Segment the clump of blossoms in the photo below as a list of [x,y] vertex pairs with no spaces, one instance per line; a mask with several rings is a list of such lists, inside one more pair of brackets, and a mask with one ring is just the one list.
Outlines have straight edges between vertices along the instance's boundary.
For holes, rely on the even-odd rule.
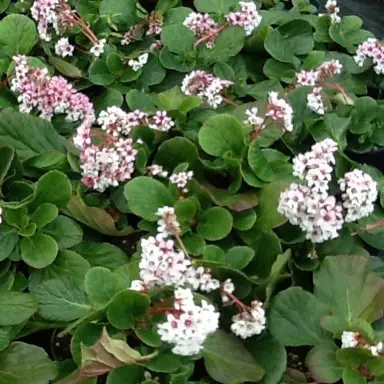
[[219,106],[225,99],[223,92],[233,84],[233,82],[226,80],[221,79],[214,76],[210,73],[205,71],[200,70],[196,70],[185,76],[182,83],[181,89],[184,94],[189,95],[199,96],[206,104],[215,109],[219,107]]
[[50,77],[46,68],[32,68],[28,66],[28,61],[26,56],[15,56],[14,59],[16,63],[15,72],[15,76],[11,82],[11,90],[19,94],[18,98],[20,111],[28,113],[35,109],[40,113],[40,117],[45,119],[50,120],[54,114],[65,114],[68,121],[90,120],[94,120],[94,113],[93,106],[88,97],[81,93],[75,90],[67,80],[60,76],[56,76]]
[[215,38],[230,25],[237,26],[244,28],[246,35],[250,36],[260,23],[262,18],[257,11],[256,3],[251,2],[239,2],[240,10],[232,11],[225,15],[226,23],[221,25],[212,18],[209,14],[205,13],[205,14],[193,12],[188,15],[183,24],[192,31],[197,38],[198,39],[195,44],[195,47],[204,43],[208,49],[212,49],[215,44]]
[[230,25],[238,26],[243,27],[245,31],[247,36],[250,36],[260,23],[262,18],[258,12],[257,13],[257,8],[255,3],[251,2],[239,2],[240,9],[239,11],[235,11],[228,13],[225,17],[227,21]]
[[181,172],[174,174],[171,175],[169,179],[171,183],[176,185],[183,193],[187,193],[188,191],[187,187],[188,181],[192,180],[194,174],[192,170],[187,172]]
[[299,86],[313,86],[313,91],[307,95],[307,104],[310,109],[316,113],[322,115],[327,111],[324,104],[323,88],[335,89],[342,93],[345,99],[347,100],[346,94],[343,88],[336,84],[327,83],[327,79],[332,79],[342,71],[342,64],[337,60],[333,60],[322,63],[316,70],[306,71],[302,71],[297,74],[296,84]]
[[148,53],[145,53],[138,56],[137,59],[130,59],[128,62],[128,64],[132,69],[135,72],[139,71],[142,67],[143,68],[146,63],[147,63],[149,55]]
[[245,111],[246,116],[246,120],[244,120],[244,124],[252,125],[254,128],[251,134],[251,138],[254,139],[266,128],[268,122],[268,118],[274,121],[279,121],[282,132],[293,130],[293,110],[289,103],[288,103],[283,99],[279,97],[277,92],[269,92],[267,109],[264,118],[258,116],[258,108],[254,107]]
[[380,342],[375,345],[372,345],[367,342],[364,337],[357,332],[343,331],[341,338],[342,343],[341,347],[342,349],[347,348],[361,348],[369,350],[373,356],[378,356],[384,352],[384,343]]
[[328,0],[326,3],[325,7],[331,19],[331,21],[333,24],[340,23],[341,19],[339,15],[340,11],[340,8],[338,7],[337,0]]
[[363,43],[359,45],[356,51],[356,55],[354,57],[355,61],[359,66],[363,66],[365,61],[368,59],[372,59],[374,67],[374,71],[379,75],[384,75],[384,46],[381,42],[374,38],[369,38]]
[[163,341],[174,345],[172,352],[179,355],[186,356],[191,356],[199,353],[203,348],[203,344],[208,335],[216,331],[219,326],[219,315],[214,306],[203,299],[199,305],[195,305],[192,291],[188,289],[179,288],[175,290],[174,307],[167,312],[167,318],[165,322],[158,325],[158,333]]
[[[344,222],[342,205],[337,201],[335,197],[328,194],[329,187],[335,162],[334,153],[337,149],[337,145],[332,139],[326,139],[312,146],[311,151],[297,156],[293,161],[293,175],[301,180],[305,180],[307,185],[292,183],[288,189],[281,193],[279,202],[278,211],[286,216],[291,224],[298,225],[306,234],[306,238],[315,243],[321,243],[338,237],[338,232],[342,227]],[[370,176],[358,170],[346,174],[339,182],[341,190],[345,192],[342,195],[343,206],[347,211],[345,221],[354,221],[367,216],[373,211],[373,203],[377,197],[377,186]],[[368,186],[373,191],[367,191]]]
[[156,177],[156,176],[164,178],[167,178],[168,176],[168,172],[164,170],[162,166],[156,164],[152,164],[152,165],[147,167],[147,169],[149,176]]
[[55,54],[61,57],[72,56],[74,51],[74,47],[71,43],[70,45],[68,38],[60,38],[55,45]]
[[162,15],[156,12],[152,12],[143,19],[140,23],[133,26],[128,29],[125,33],[121,41],[121,45],[128,45],[135,41],[141,40],[144,34],[147,36],[154,36],[158,35],[162,32],[163,24],[164,24]]

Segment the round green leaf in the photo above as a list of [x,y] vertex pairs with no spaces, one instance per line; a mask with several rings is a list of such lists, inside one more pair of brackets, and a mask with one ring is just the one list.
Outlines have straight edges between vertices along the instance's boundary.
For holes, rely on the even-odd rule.
[[245,211],[239,212],[234,212],[232,213],[233,219],[233,224],[234,228],[235,228],[242,231],[246,231],[252,228],[256,221],[257,217],[256,212],[252,209],[250,209]]
[[161,34],[161,39],[165,47],[167,47],[170,51],[178,54],[183,55],[189,52],[193,51],[193,46],[196,40],[194,35],[190,29],[181,24],[172,24],[164,27]]
[[228,251],[226,255],[226,264],[233,268],[238,269],[240,270],[244,268],[250,263],[253,258],[255,254],[255,252],[252,248],[245,246],[235,246]]
[[34,222],[38,228],[41,228],[53,221],[57,216],[58,214],[58,210],[56,206],[50,203],[43,203],[36,209],[30,217],[32,222]]
[[112,372],[109,373],[106,384],[135,384],[140,383],[143,377],[144,368],[140,366],[136,365],[132,365],[128,366],[124,366],[115,368]]
[[144,328],[140,329],[136,329],[135,332],[137,337],[144,343],[150,346],[155,348],[159,347],[162,343],[161,339],[156,329],[149,329]]
[[203,260],[206,261],[219,263],[224,264],[226,259],[224,251],[219,247],[215,245],[208,245],[204,247],[203,254]]
[[85,286],[85,290],[92,303],[99,305],[106,305],[117,292],[118,289],[117,280],[116,278],[109,269],[102,267],[94,267],[89,270],[85,276],[84,284]]
[[24,262],[34,268],[40,269],[52,264],[56,257],[58,253],[58,245],[56,241],[51,237],[42,233],[37,232],[33,236],[29,237],[25,237],[21,240],[20,244],[21,250],[21,256]]
[[[18,324],[23,322],[30,318],[38,309],[38,305],[33,295],[27,293],[11,292],[0,292],[0,326],[8,326]],[[0,370],[1,373],[1,367]]]
[[199,142],[204,151],[209,154],[215,156],[223,156],[226,152],[231,152],[239,157],[245,145],[244,142],[244,135],[243,128],[236,118],[230,115],[221,114],[211,118],[205,122],[199,133]]
[[194,3],[195,7],[201,12],[212,13],[219,13],[224,14],[228,12],[231,8],[235,6],[238,2],[237,0],[195,0]]
[[89,72],[89,78],[92,83],[98,85],[105,85],[103,86],[109,85],[113,83],[115,79],[114,76],[110,73],[106,64],[105,61],[101,60],[102,59],[97,59],[90,65]]
[[230,232],[232,228],[233,220],[231,215],[226,209],[219,207],[214,207],[206,210],[199,219],[199,223],[197,229],[198,233],[208,240],[214,241],[219,240],[227,236]]
[[29,53],[38,40],[35,24],[31,19],[26,16],[17,14],[13,14],[5,17],[0,23],[0,43],[3,52],[11,58],[15,55],[24,55]]
[[271,165],[255,139],[251,144],[248,151],[248,162],[255,175],[262,180],[267,182],[275,180],[276,176],[274,171]]
[[167,206],[174,206],[175,201],[168,189],[160,182],[148,177],[138,177],[127,183],[124,190],[124,194],[127,200],[129,207],[134,214],[150,221],[157,221],[158,219],[156,212],[160,207]]
[[107,308],[107,317],[109,321],[115,328],[122,329],[126,329],[133,328],[136,320],[145,314],[149,307],[150,303],[149,297],[133,290],[126,290],[116,294],[110,303]]

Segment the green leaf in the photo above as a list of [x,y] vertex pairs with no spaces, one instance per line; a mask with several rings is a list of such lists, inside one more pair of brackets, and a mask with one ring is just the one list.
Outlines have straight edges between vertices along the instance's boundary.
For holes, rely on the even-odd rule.
[[182,366],[185,362],[182,357],[166,351],[161,353],[150,361],[145,364],[147,368],[154,372],[163,372],[165,373],[174,372]]
[[230,232],[232,228],[233,220],[231,215],[226,209],[219,207],[213,207],[206,210],[201,216],[198,221],[198,225],[197,229],[198,233],[208,240],[214,241],[219,240],[227,236]]
[[49,203],[42,203],[32,214],[30,217],[32,222],[36,224],[38,228],[41,228],[45,226],[51,222],[56,218],[58,214],[58,210],[56,206],[56,205]]
[[124,229],[120,231],[116,228],[115,223],[112,217],[106,210],[96,207],[88,207],[83,201],[80,196],[73,196],[67,205],[65,210],[63,210],[65,213],[72,217],[76,220],[90,227],[103,234],[111,236],[125,236],[133,232],[133,229],[129,227]]
[[20,342],[13,342],[9,347],[0,353],[0,359],[1,363],[0,370],[0,382],[6,384],[24,384],[28,382],[35,384],[46,384],[55,378],[57,374],[57,367],[55,363],[50,360],[47,354],[42,348],[32,345]]
[[327,131],[328,131],[333,139],[337,142],[341,150],[344,150],[347,144],[346,137],[346,132],[351,121],[351,118],[340,117],[334,113],[328,113],[324,116],[324,120]]
[[94,267],[89,270],[86,274],[84,282],[86,292],[91,302],[96,305],[105,306],[117,292],[118,289],[117,284],[117,280],[110,270],[106,268],[102,267]]
[[208,245],[204,247],[203,254],[203,260],[206,261],[218,263],[223,264],[225,264],[226,256],[223,250],[219,247],[215,245]]
[[187,163],[191,167],[198,158],[198,152],[196,146],[189,140],[183,137],[176,137],[165,141],[159,146],[158,150],[154,159],[154,163],[162,166],[169,171],[173,171],[175,167],[182,163]]
[[185,114],[201,105],[201,98],[197,96],[187,96],[182,93],[179,87],[175,87],[163,92],[152,96],[158,108],[167,111],[172,111],[176,110]]
[[189,254],[194,256],[198,256],[202,254],[205,243],[204,239],[201,235],[189,232],[189,233],[184,234],[182,237],[182,242],[183,242],[186,249]]
[[40,315],[46,319],[52,321],[64,321],[69,322],[88,315],[90,314],[91,309],[85,292],[76,285],[73,280],[67,279],[60,280],[55,279],[44,282],[33,290],[33,292],[37,299],[40,305],[39,310]]
[[166,71],[161,64],[157,55],[150,54],[147,61],[146,65],[142,68],[142,73],[139,80],[140,84],[144,87],[147,87],[159,84],[163,81],[166,75]]
[[218,330],[207,338],[204,344],[203,356],[206,368],[211,378],[220,383],[227,384],[250,382],[257,382],[262,378],[264,371],[256,362],[252,356],[245,348],[238,338],[233,335],[225,333],[224,331]]
[[304,20],[293,20],[286,23],[279,27],[279,31],[282,36],[287,39],[291,47],[292,51],[294,55],[304,55],[308,53],[313,50],[314,46],[313,33],[312,28],[309,22]]
[[152,329],[147,329],[144,328],[140,329],[136,329],[135,332],[136,336],[144,343],[150,346],[155,348],[159,347],[162,343],[160,336],[158,333],[156,328]]
[[161,63],[165,68],[174,70],[180,72],[189,72],[194,68],[196,64],[196,60],[193,58],[187,58],[183,56],[180,56],[176,54],[171,52],[166,46],[160,51],[159,58]]
[[148,177],[136,177],[136,178],[127,183],[124,190],[124,194],[127,200],[129,207],[134,214],[150,221],[157,221],[158,219],[156,212],[160,207],[167,206],[174,206],[175,201],[168,189],[160,182]]
[[18,243],[19,237],[17,229],[8,225],[4,223],[0,224],[0,261],[2,261],[9,257],[14,249],[17,243]]
[[12,147],[8,147],[4,146],[0,148],[0,186],[1,186],[9,171],[15,156],[15,151]]
[[39,285],[48,280],[70,278],[79,286],[83,284],[85,275],[90,268],[90,263],[77,253],[67,250],[62,250],[58,252],[58,256],[52,264],[43,269],[32,271],[29,278],[29,286],[30,290],[34,290]]
[[51,237],[42,233],[38,232],[30,237],[25,237],[21,239],[20,246],[21,252],[21,256],[24,262],[34,268],[40,269],[52,264],[56,257],[58,253],[58,245],[56,241]]
[[248,151],[248,162],[251,168],[254,172],[257,177],[266,182],[275,180],[276,176],[271,164],[269,162],[260,148],[260,147],[255,139],[251,144]]
[[127,27],[135,24],[136,20],[136,6],[137,0],[102,0],[99,7],[100,15],[106,15],[113,16],[113,20],[117,23]]
[[141,91],[136,89],[133,89],[127,93],[126,96],[126,100],[128,107],[132,110],[138,109],[143,111],[146,112],[152,112],[156,110],[156,107],[152,96]]
[[211,13],[218,13],[223,14],[227,13],[230,9],[236,5],[237,5],[237,0],[194,0],[194,4],[198,11],[202,12]]
[[127,289],[115,295],[115,296],[109,304],[107,308],[107,317],[112,326],[118,329],[124,329],[133,328],[135,324],[135,321],[146,313],[149,307],[150,303],[149,297],[136,291],[130,290]]
[[257,216],[257,220],[256,225],[261,228],[266,229],[275,228],[283,224],[287,221],[286,217],[278,212],[277,209],[279,202],[280,194],[289,186],[289,182],[276,181],[269,184],[261,190],[259,204],[256,210]]
[[116,367],[113,371],[109,373],[106,384],[136,384],[140,382],[143,377],[144,368],[136,365],[132,365],[128,366]]
[[23,322],[29,319],[38,309],[38,305],[33,295],[27,293],[11,292],[0,292],[0,326],[8,326],[18,324]]
[[278,29],[275,29],[269,33],[266,37],[264,42],[264,46],[267,52],[275,59],[281,62],[286,63],[292,63],[295,67],[299,65],[299,61],[294,54],[291,46],[288,39],[282,36]]
[[172,52],[180,55],[184,55],[193,51],[193,46],[196,40],[194,35],[190,29],[181,24],[173,24],[167,25],[162,29],[161,35],[161,39],[165,47],[166,47]]
[[56,219],[42,229],[43,232],[53,238],[57,243],[60,249],[64,249],[69,248],[78,244],[82,241],[83,236],[83,232],[81,227],[73,220],[67,216],[59,215]]
[[327,314],[328,306],[318,300],[315,296],[299,287],[292,287],[276,295],[271,304],[270,312],[268,317],[269,329],[272,335],[283,344],[286,346],[297,346],[321,344],[331,336],[322,329],[320,323],[322,318]]
[[123,102],[123,97],[122,93],[117,90],[110,88],[105,88],[95,97],[94,102],[94,104],[96,112],[100,113],[101,111],[105,110],[109,107],[114,106],[118,106],[118,107],[122,106]]
[[114,269],[126,265],[129,261],[128,256],[118,247],[108,243],[100,243],[84,241],[79,244],[72,249],[82,256],[93,266],[100,266],[105,267],[110,269]]
[[253,258],[255,254],[254,250],[252,248],[245,246],[235,246],[228,251],[226,255],[226,264],[233,268],[240,270],[244,268],[250,263]]
[[92,83],[98,85],[102,85],[104,86],[109,85],[113,83],[115,79],[113,75],[109,72],[108,68],[104,60],[98,59],[94,61],[93,61],[89,68],[89,78]]
[[54,56],[49,56],[48,59],[49,59],[49,63],[52,65],[64,76],[76,79],[80,79],[84,77],[84,73],[78,68],[72,64],[64,60]]
[[231,152],[239,157],[245,145],[244,142],[244,135],[242,126],[235,117],[225,114],[221,114],[211,118],[205,122],[199,133],[199,142],[203,150],[207,153],[214,156],[222,156],[228,152]]
[[29,53],[38,40],[37,31],[34,22],[27,16],[16,14],[5,16],[0,23],[0,44],[3,52],[11,58],[15,55],[25,55]]
[[342,373],[343,368],[336,359],[336,354],[337,348],[334,343],[325,343],[327,344],[318,345],[313,348],[308,354],[305,361],[310,373],[312,378],[317,381],[323,383],[333,383],[337,382],[341,379]]
[[187,198],[187,199],[180,200],[176,202],[175,206],[175,210],[177,218],[178,218],[179,222],[187,222],[193,219],[195,215],[197,210],[197,206],[196,202],[192,199]]
[[259,384],[274,384],[279,383],[286,368],[287,362],[287,354],[284,346],[268,333],[266,333],[260,338],[253,340],[246,344],[246,348],[250,351],[252,355],[261,367],[265,370],[265,374]]
[[33,200],[35,193],[35,191],[31,184],[23,181],[14,181],[9,187],[7,191],[8,197],[6,202],[4,202],[4,206],[11,209],[18,209],[23,207]]
[[8,145],[13,147],[22,162],[30,158],[49,151],[54,151],[66,153],[66,140],[57,133],[49,121],[27,114],[22,113],[9,109],[5,109],[0,112],[0,140],[3,144]]
[[242,231],[246,231],[252,228],[256,221],[257,217],[256,213],[253,209],[249,209],[241,212],[234,212],[232,213],[233,219],[233,224],[234,228],[235,228]]
[[342,378],[344,384],[365,384],[367,383],[367,379],[363,377],[362,377],[360,373],[354,370],[347,368],[343,369]]
[[384,308],[384,280],[374,273],[370,272],[368,259],[362,256],[357,256],[348,255],[344,256],[334,256],[326,257],[319,270],[314,272],[314,276],[315,294],[317,298],[331,307],[333,314],[350,322],[356,319],[363,319],[372,322],[380,317]]

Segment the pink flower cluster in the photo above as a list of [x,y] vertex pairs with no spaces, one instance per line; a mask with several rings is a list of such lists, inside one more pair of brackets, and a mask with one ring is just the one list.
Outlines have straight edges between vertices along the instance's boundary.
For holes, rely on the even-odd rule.
[[359,170],[346,173],[344,177],[338,181],[342,194],[343,206],[346,210],[346,215],[344,220],[342,205],[336,201],[335,197],[328,194],[329,186],[335,162],[334,154],[337,150],[337,145],[332,139],[327,139],[315,144],[309,152],[296,156],[293,161],[293,175],[306,181],[307,185],[291,184],[289,188],[281,193],[279,202],[278,211],[286,216],[291,224],[298,225],[306,233],[306,237],[314,243],[321,243],[338,237],[338,231],[342,228],[344,221],[351,222],[367,216],[373,211],[373,204],[377,197],[377,185],[370,176]]
[[291,132],[293,129],[293,121],[292,123],[293,115],[293,110],[291,106],[284,100],[279,97],[277,92],[271,91],[269,93],[267,110],[265,115],[271,118],[276,121],[282,121],[282,128],[287,131]]
[[193,95],[198,96],[211,107],[215,109],[223,102],[223,98],[222,93],[233,84],[233,82],[215,77],[211,73],[200,70],[196,70],[185,76],[182,83],[181,89],[184,94],[189,95]]
[[199,39],[208,36],[213,36],[207,40],[206,45],[207,48],[212,49],[214,46],[214,39],[219,28],[218,24],[208,13],[202,14],[193,12],[188,15],[183,24],[193,32],[195,36]]
[[50,41],[52,38],[52,34],[48,31],[52,27],[56,34],[60,34],[60,22],[61,24],[60,16],[61,0],[35,0],[31,8],[31,13],[33,18],[37,21],[38,25],[38,30],[40,38],[45,41]]
[[188,190],[186,187],[188,183],[188,181],[192,180],[194,174],[192,170],[187,172],[181,172],[174,174],[171,175],[169,179],[171,183],[177,185],[177,187],[183,192],[187,194]]
[[133,42],[141,40],[145,32],[145,36],[154,36],[158,35],[162,32],[163,24],[164,24],[162,16],[156,12],[151,12],[147,17],[143,19],[140,23],[130,27],[124,35],[121,41],[121,45],[128,45]]
[[103,130],[116,137],[120,135],[129,135],[132,129],[133,128],[144,125],[152,129],[164,132],[168,132],[174,125],[174,121],[169,117],[165,111],[158,111],[152,116],[144,112],[137,110],[130,112],[124,112],[121,108],[113,106],[114,107],[108,107],[107,110],[100,113],[97,121]]
[[67,80],[60,76],[56,76],[50,77],[46,68],[31,68],[28,64],[28,60],[26,56],[18,56],[14,57],[16,63],[15,76],[11,82],[11,89],[19,94],[18,98],[20,111],[28,113],[35,109],[40,113],[40,117],[50,120],[54,114],[65,114],[67,120],[74,122],[81,120],[94,119],[94,113],[93,106],[88,97],[81,93],[75,90]]
[[358,46],[355,57],[354,58],[356,62],[359,66],[363,66],[366,59],[372,59],[374,66],[374,70],[379,76],[380,74],[384,75],[384,45],[374,38],[370,38]]
[[174,345],[172,352],[179,355],[185,356],[189,356],[197,354],[203,349],[203,344],[208,335],[216,331],[219,326],[219,315],[214,306],[210,304],[206,301],[202,299],[199,306],[195,304],[192,291],[189,289],[178,288],[175,292],[174,308],[167,314],[167,321],[158,325],[158,332],[162,340],[166,342]]
[[130,179],[134,170],[134,163],[137,152],[132,146],[132,140],[121,138],[117,140],[108,140],[99,146],[91,144],[84,147],[80,155],[82,174],[82,181],[86,186],[103,193],[108,187],[117,187],[120,183]]
[[323,95],[323,86],[330,86],[325,83],[327,78],[331,79],[342,72],[342,64],[337,60],[332,60],[322,63],[316,70],[306,71],[302,71],[296,75],[297,77],[296,83],[300,86],[312,86],[314,87],[311,93],[308,94],[307,99],[307,103],[308,107],[316,113],[322,115],[325,113],[326,109],[324,104]]
[[331,19],[331,22],[335,24],[335,23],[339,23],[341,20],[340,16],[339,15],[340,9],[337,5],[337,0],[328,0],[326,3],[325,7]]
[[240,11],[234,11],[229,13],[225,16],[228,23],[235,26],[239,26],[244,28],[247,36],[251,35],[253,31],[257,28],[260,23],[262,18],[258,12],[257,13],[257,8],[255,3],[251,2],[244,2],[240,1],[239,3],[240,7]]

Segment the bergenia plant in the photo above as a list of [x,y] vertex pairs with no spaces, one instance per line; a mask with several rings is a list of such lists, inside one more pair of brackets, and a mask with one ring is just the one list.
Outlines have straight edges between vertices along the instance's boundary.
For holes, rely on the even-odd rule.
[[363,28],[359,16],[343,16],[336,1],[330,0],[319,10],[307,0],[278,1],[200,0],[23,0],[0,5],[0,217],[0,382],[6,384],[104,384],[314,383],[381,383],[384,379],[384,280],[383,276],[384,182],[381,156],[384,144],[384,106],[382,95],[384,68],[383,43]]

